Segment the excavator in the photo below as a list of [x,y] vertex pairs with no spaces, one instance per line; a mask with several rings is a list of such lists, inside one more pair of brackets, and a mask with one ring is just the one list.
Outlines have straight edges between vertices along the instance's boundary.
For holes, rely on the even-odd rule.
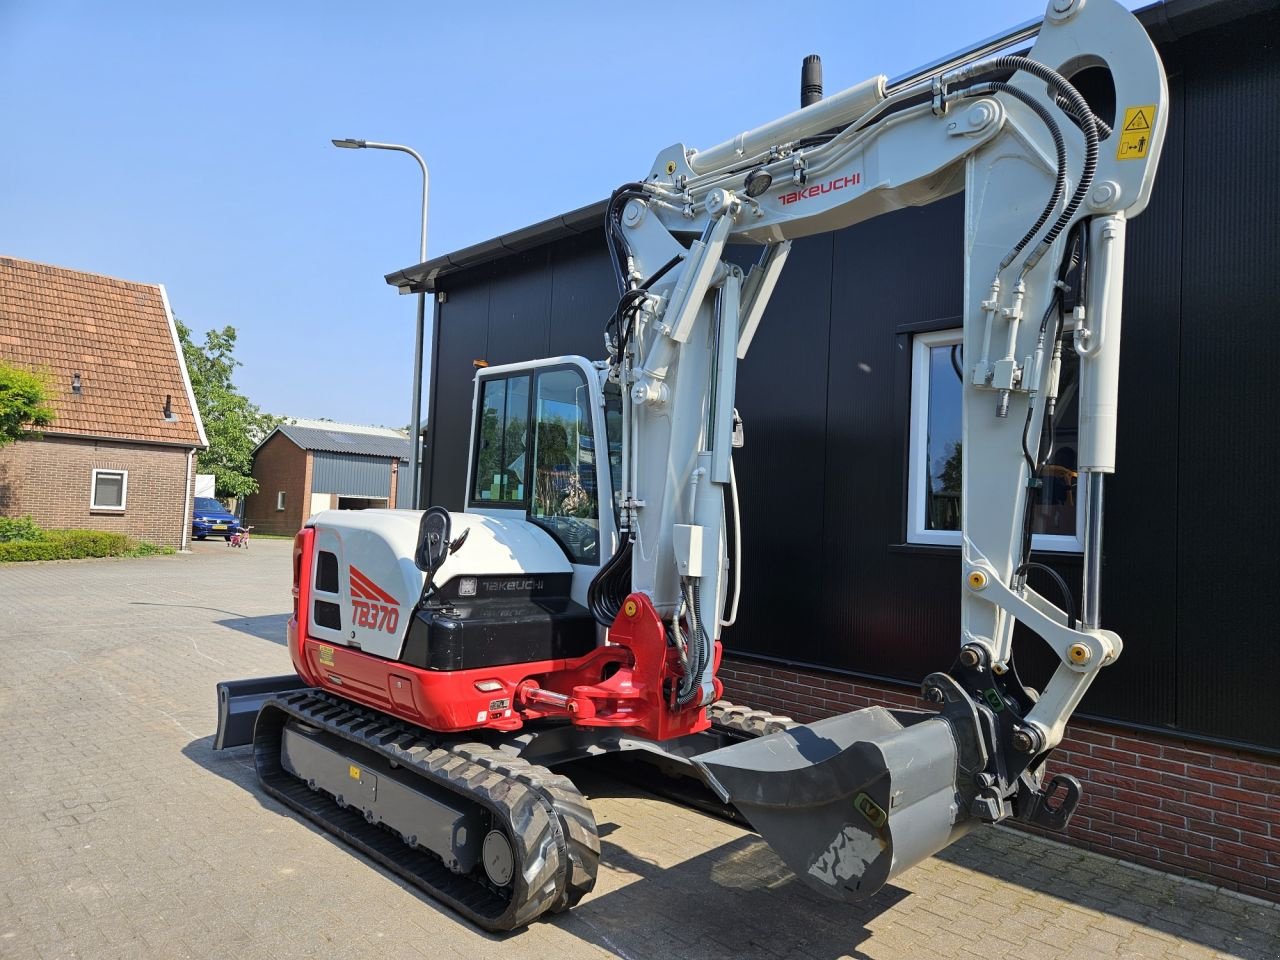
[[[1046,773],[1046,762],[1098,671],[1119,657],[1122,639],[1099,622],[1103,478],[1114,470],[1126,225],[1149,200],[1168,118],[1167,79],[1142,26],[1115,0],[1052,0],[1027,52],[982,51],[891,85],[882,75],[823,99],[809,76],[801,109],[704,151],[677,144],[659,153],[646,177],[619,187],[606,206],[605,237],[620,289],[600,360],[563,356],[477,369],[464,509],[325,511],[310,518],[293,543],[293,603],[286,636],[296,674],[219,683],[216,749],[251,745],[261,789],[484,929],[503,932],[573,906],[593,888],[601,850],[591,809],[560,767],[587,757],[628,752],[692,777],[760,834],[800,880],[827,896],[854,903],[980,825],[1012,819],[1062,829],[1083,796],[1076,778]],[[962,192],[965,198],[962,375],[961,632],[955,663],[923,678],[921,711],[872,707],[805,724],[721,701],[721,632],[735,621],[742,597],[742,534],[733,456],[745,433],[735,408],[735,382],[795,239]],[[1084,505],[1081,595],[1032,556],[1032,506],[1050,463],[1063,355],[1079,360],[1077,466]],[[1012,657],[1018,623],[1057,658],[1041,691],[1022,683]],[[1056,603],[1028,584],[1033,570],[1048,571],[1061,594]],[[759,248],[751,269],[738,267],[729,246]],[[803,371],[777,371],[779,389]]]

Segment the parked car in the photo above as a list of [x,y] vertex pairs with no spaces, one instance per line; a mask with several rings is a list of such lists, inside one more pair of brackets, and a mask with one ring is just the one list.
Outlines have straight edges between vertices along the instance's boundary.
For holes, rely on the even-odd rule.
[[220,536],[229,541],[234,533],[239,529],[238,519],[225,508],[220,502],[213,498],[197,497],[194,502],[192,526],[192,533],[195,539],[203,540],[210,536]]

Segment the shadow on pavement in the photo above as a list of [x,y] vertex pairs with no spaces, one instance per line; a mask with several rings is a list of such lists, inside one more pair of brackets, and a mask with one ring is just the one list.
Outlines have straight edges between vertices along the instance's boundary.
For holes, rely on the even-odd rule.
[[236,616],[214,621],[218,625],[260,639],[267,640],[282,645],[287,644],[286,625],[290,614],[286,612],[281,614],[253,616]]
[[[867,923],[914,895],[892,883],[861,904],[851,905],[825,900],[800,882],[760,838],[751,833],[708,850],[687,827],[660,817],[651,820],[657,830],[666,822],[678,826],[662,845],[679,856],[682,841],[693,855],[669,867],[628,850],[626,833],[637,829],[606,821],[599,823],[603,864],[622,877],[622,886],[589,896],[570,912],[540,919],[616,955],[627,957],[750,958],[779,956],[779,937],[784,935],[790,948],[820,960],[845,956],[867,958],[858,948],[873,935]],[[986,876],[1248,960],[1275,957],[1280,935],[1280,910],[1223,895],[1211,888],[1132,868],[1110,859],[1004,829],[975,832],[938,855],[939,859]],[[203,768],[244,788],[259,804],[356,856],[344,843],[264,794],[258,786],[249,746],[214,753],[210,736],[183,747],[183,754]],[[605,798],[659,798],[636,783],[619,780],[584,760],[565,767],[589,802]],[[364,863],[417,898],[424,906],[498,944],[520,935],[483,932],[372,861]],[[982,899],[974,910],[991,910],[994,901]],[[1022,905],[1004,908],[1014,919]],[[1081,931],[1091,922],[1080,914]],[[948,923],[939,915],[939,930]]]
[[366,866],[412,895],[428,909],[451,921],[464,925],[478,935],[495,942],[501,942],[519,934],[519,931],[505,934],[494,934],[481,930],[377,863],[364,857],[302,815],[294,812],[262,791],[258,784],[253,759],[253,750],[250,745],[221,751],[213,751],[214,738],[209,736],[189,742],[182,750],[183,755],[201,767],[241,787],[265,809],[328,841],[349,855],[358,859]]
[[[871,934],[862,922],[893,906],[908,894],[890,885],[857,909],[820,899],[799,883],[760,839],[751,834],[692,857],[667,869],[605,839],[602,843],[602,864],[631,877],[622,888],[590,897],[566,914],[547,915],[534,923],[552,923],[574,936],[617,955],[636,957],[743,958],[777,958],[777,933],[785,929],[791,944],[803,943],[810,957],[862,956],[855,948]],[[197,765],[240,786],[263,807],[328,840],[413,895],[428,908],[496,943],[519,937],[520,931],[497,935],[482,931],[389,871],[355,853],[340,840],[266,795],[258,786],[250,746],[214,752],[212,736],[189,742],[182,752]],[[587,798],[620,797],[653,798],[653,794],[590,770],[588,764],[578,763],[570,771]],[[744,915],[765,918],[762,932],[753,940],[731,919]],[[617,832],[618,824],[600,823],[602,838]],[[718,920],[719,940],[709,926],[709,917]],[[726,925],[733,935],[726,940]]]

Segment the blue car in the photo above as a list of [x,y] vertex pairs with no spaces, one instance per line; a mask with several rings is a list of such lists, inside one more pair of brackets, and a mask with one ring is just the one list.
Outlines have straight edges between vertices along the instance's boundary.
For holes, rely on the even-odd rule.
[[194,502],[192,526],[192,533],[195,539],[204,540],[209,536],[220,536],[229,541],[232,535],[239,527],[238,519],[214,498],[197,497]]

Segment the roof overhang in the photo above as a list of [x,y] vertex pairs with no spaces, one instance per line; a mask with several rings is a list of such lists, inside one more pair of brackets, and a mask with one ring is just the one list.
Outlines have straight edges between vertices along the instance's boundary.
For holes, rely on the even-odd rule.
[[[398,288],[400,293],[433,293],[442,288],[440,284],[446,277],[567,238],[603,230],[607,200],[602,200],[573,211],[386,275],[386,283]],[[1280,0],[1163,0],[1133,12],[1156,44],[1167,44],[1223,24],[1280,7]],[[1020,37],[1035,36],[1024,29],[1019,32]],[[988,40],[971,49],[981,50]]]

